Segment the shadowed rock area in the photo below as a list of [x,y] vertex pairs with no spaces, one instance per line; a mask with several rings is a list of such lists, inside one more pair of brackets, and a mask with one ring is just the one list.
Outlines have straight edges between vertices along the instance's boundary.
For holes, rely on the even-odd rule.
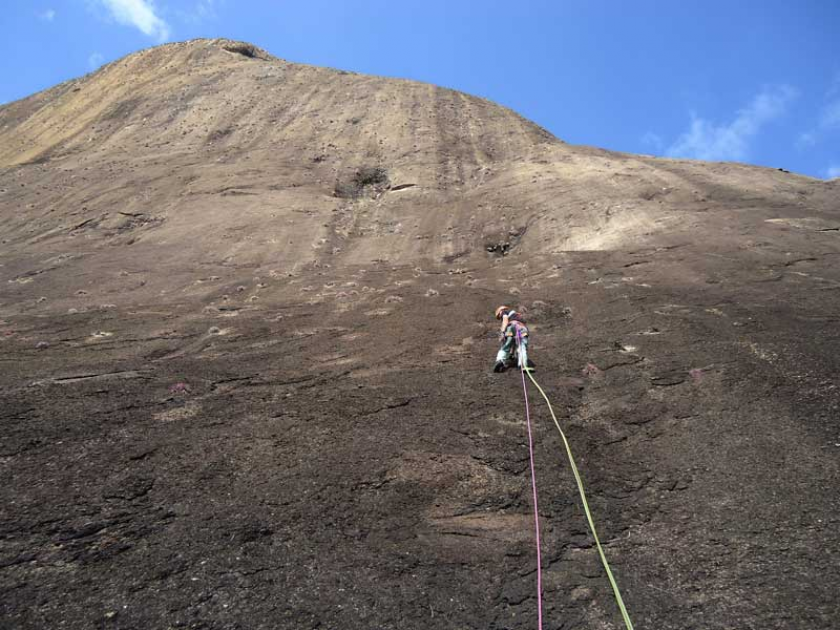
[[[492,102],[435,86],[289,63],[241,41],[199,40],[146,49],[93,73],[0,108],[0,578],[0,626],[5,628],[238,629],[315,628],[518,629],[536,626],[536,579],[526,430],[520,375],[491,373],[496,344],[493,310],[502,302],[521,308],[532,327],[531,355],[574,448],[600,533],[635,626],[640,630],[835,628],[840,586],[840,381],[840,185],[762,167],[651,158],[565,144],[534,124]],[[545,629],[623,627],[586,524],[559,438],[541,401],[532,396],[543,543]]]

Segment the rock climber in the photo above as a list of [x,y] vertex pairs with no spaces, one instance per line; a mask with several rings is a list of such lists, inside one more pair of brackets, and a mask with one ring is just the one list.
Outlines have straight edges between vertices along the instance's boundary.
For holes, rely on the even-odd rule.
[[530,370],[535,367],[534,363],[527,358],[528,337],[529,333],[522,315],[517,311],[503,304],[496,309],[495,314],[496,319],[502,321],[499,335],[502,345],[497,354],[493,372],[502,372],[513,365],[518,361],[518,365],[525,369]]

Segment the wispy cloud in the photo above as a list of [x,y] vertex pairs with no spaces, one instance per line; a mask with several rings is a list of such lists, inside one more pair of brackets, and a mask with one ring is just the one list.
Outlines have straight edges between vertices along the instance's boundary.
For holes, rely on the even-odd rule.
[[200,19],[208,19],[216,17],[215,6],[217,3],[213,0],[198,0],[195,6],[194,13],[195,16]]
[[838,165],[833,165],[829,166],[826,170],[826,179],[832,179],[840,177],[840,164],[836,164]]
[[38,14],[38,17],[43,20],[51,22],[54,20],[57,14],[55,10],[51,9],[48,9]]
[[837,99],[824,107],[821,113],[819,125],[821,129],[830,130],[840,129],[840,99]]
[[816,123],[807,131],[799,134],[796,143],[796,147],[801,150],[815,146],[820,141],[829,133],[840,130],[840,72],[837,72],[824,96],[824,104],[819,113]]
[[146,35],[162,42],[168,40],[170,33],[170,26],[156,12],[153,0],[98,0],[106,8],[118,23],[136,28]]
[[98,69],[102,65],[104,58],[102,54],[98,52],[94,52],[89,55],[88,60],[88,66],[91,71]]
[[817,142],[817,136],[814,131],[810,131],[801,133],[797,138],[796,143],[796,147],[801,150],[815,146]]
[[176,12],[180,19],[184,20],[185,22],[195,24],[211,20],[218,20],[217,8],[223,4],[225,0],[196,0],[189,10],[179,10]]
[[828,99],[836,96],[840,96],[840,71],[837,71],[834,76],[832,80],[826,95]]
[[730,123],[717,123],[703,118],[692,112],[690,128],[685,132],[667,149],[666,154],[672,157],[683,157],[707,160],[745,160],[749,155],[750,143],[759,133],[764,126],[784,115],[792,102],[798,95],[798,91],[790,85],[766,86],[747,106],[738,111]]
[[661,152],[665,144],[661,136],[651,131],[648,131],[642,136],[641,141],[642,145],[648,147],[652,150],[658,153]]

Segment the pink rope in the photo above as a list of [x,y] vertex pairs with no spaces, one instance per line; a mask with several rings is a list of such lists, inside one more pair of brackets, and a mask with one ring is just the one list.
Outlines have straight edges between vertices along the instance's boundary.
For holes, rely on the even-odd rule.
[[[538,509],[537,490],[535,473],[533,441],[529,409],[527,390],[524,367],[520,365],[525,402],[527,428],[528,432],[530,463],[533,496],[535,531],[536,543],[537,571],[537,581],[538,625],[538,630],[542,630],[543,626],[542,619],[541,550]],[[521,342],[521,338],[518,334],[518,342]]]

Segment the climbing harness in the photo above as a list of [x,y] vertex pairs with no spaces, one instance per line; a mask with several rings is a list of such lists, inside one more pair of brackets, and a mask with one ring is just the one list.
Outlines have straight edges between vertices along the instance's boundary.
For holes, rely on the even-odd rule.
[[[627,630],[633,630],[633,626],[598,536],[586,496],[583,482],[577,467],[568,441],[557,419],[547,395],[537,382],[532,373],[532,369],[527,367],[527,363],[520,360],[520,365],[526,410],[526,421],[528,430],[532,485],[536,534],[537,556],[538,608],[538,629],[542,630],[542,603],[539,519],[537,504],[537,494],[534,464],[534,455],[527,387],[525,378],[526,374],[545,400],[554,423],[562,439],[566,452],[577,486],[586,517],[602,563],[612,588],[614,596],[620,611]],[[521,336],[517,336],[517,344],[521,343]]]

